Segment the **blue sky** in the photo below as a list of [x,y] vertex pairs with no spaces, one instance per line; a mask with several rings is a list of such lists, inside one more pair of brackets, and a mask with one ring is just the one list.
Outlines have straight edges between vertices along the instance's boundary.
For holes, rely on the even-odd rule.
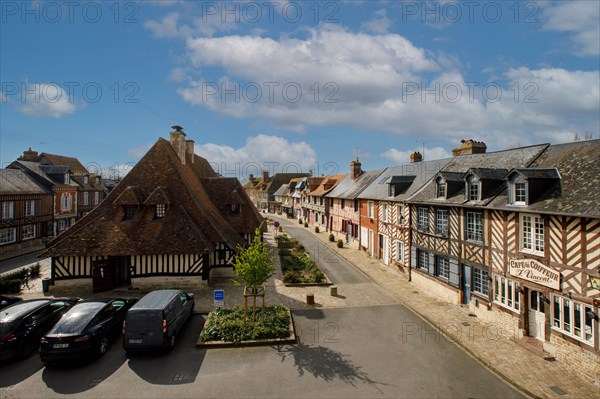
[[182,125],[200,155],[204,155],[223,174],[241,177],[265,168],[274,171],[312,170],[319,174],[346,172],[357,151],[365,170],[405,163],[411,151],[425,148],[425,159],[445,157],[464,137],[486,141],[489,151],[544,142],[559,143],[573,140],[574,133],[600,135],[600,1],[545,2],[353,1],[296,2],[279,0],[254,2],[186,1],[83,1],[1,2],[0,47],[0,163],[4,166],[28,148],[77,157],[85,164],[103,169],[113,166],[126,170],[160,137],[167,137],[172,124]]

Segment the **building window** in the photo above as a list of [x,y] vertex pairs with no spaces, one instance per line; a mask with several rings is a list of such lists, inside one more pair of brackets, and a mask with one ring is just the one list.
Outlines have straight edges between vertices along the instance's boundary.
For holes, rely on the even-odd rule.
[[396,241],[396,260],[401,263],[404,263],[405,261],[405,257],[404,259],[405,253],[405,247],[404,242],[402,242],[398,241],[397,243]]
[[446,209],[439,209],[437,210],[436,211],[436,234],[446,237],[448,236],[448,210]]
[[125,205],[123,211],[124,209],[124,215],[123,220],[129,220],[133,218],[135,214],[135,210],[136,210],[135,206],[131,205]]
[[100,185],[100,177],[96,177],[95,180],[95,185]]
[[88,176],[84,176],[83,179],[83,184],[88,185],[89,183],[89,178]]
[[24,204],[24,208],[25,216],[34,216],[35,214],[35,201],[33,200],[26,200]]
[[36,232],[35,225],[31,224],[32,225],[26,225],[22,226],[21,237],[22,240],[26,240],[35,238],[36,234]]
[[62,194],[61,199],[61,211],[70,211],[72,208],[72,195],[70,194]]
[[157,204],[155,207],[155,218],[163,218],[165,215],[166,208],[165,204]]
[[70,184],[70,178],[69,174],[65,174],[64,177],[64,184],[68,184],[66,185]]
[[475,177],[471,176],[468,180],[467,188],[468,200],[471,201],[479,201],[481,192],[480,187],[480,183]]
[[354,212],[358,212],[359,210],[359,201],[360,200],[356,199],[354,201]]
[[441,256],[436,256],[436,275],[443,278],[448,279],[449,277],[449,258]]
[[472,268],[472,288],[474,292],[484,295],[488,295],[488,271],[483,269],[476,268]]
[[94,195],[94,205],[98,205],[100,201],[100,192],[95,192]]
[[14,202],[10,201],[8,201],[2,203],[2,219],[12,219],[14,216]]
[[494,302],[501,305],[512,309],[518,311],[520,310],[520,295],[518,291],[518,284],[511,280],[501,276],[496,275],[494,278]]
[[84,206],[89,204],[89,192],[84,192],[83,195],[83,204]]
[[382,220],[383,222],[387,222],[388,220],[388,206],[387,204],[383,204],[382,207]]
[[419,207],[421,208],[418,208],[418,222],[417,227],[419,231],[428,232],[429,230],[429,212],[428,208],[423,207]]
[[229,206],[229,210],[230,214],[235,215],[239,215],[241,211],[241,205],[239,204],[230,204]]
[[374,217],[374,202],[372,201],[368,201],[368,207],[367,211],[368,215],[368,218],[373,219]]
[[576,339],[594,345],[594,326],[593,319],[594,313],[592,307],[563,297],[554,296],[552,313],[553,317],[552,327],[557,330]]
[[340,201],[341,205],[341,209],[344,209],[345,207],[345,199],[341,199]]
[[418,258],[417,260],[418,264],[418,268],[426,270],[428,270],[428,263],[429,255],[426,251],[418,250]]
[[403,217],[402,206],[398,205],[396,207],[396,221],[398,225],[402,225],[403,219]]
[[395,195],[395,185],[390,183],[388,185],[388,197],[394,197]]
[[466,226],[466,239],[470,241],[479,242],[483,242],[482,218],[482,214],[479,212],[467,212],[466,219],[467,219]]
[[522,251],[539,255],[543,255],[544,251],[544,221],[540,216],[521,215],[521,247]]
[[3,228],[5,229],[0,229],[0,245],[12,243],[16,241],[16,228]]
[[514,186],[514,203],[520,205],[525,205],[527,201],[526,188],[526,183],[515,183]]
[[436,184],[436,198],[446,198],[447,192],[447,184],[441,180],[438,180]]

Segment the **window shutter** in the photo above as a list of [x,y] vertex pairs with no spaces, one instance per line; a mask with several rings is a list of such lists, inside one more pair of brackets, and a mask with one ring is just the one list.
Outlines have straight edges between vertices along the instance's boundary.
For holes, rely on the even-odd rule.
[[435,256],[433,253],[429,253],[428,256],[429,260],[428,265],[428,271],[430,275],[434,276],[435,274]]
[[413,246],[411,248],[411,254],[410,267],[412,268],[416,268],[417,264],[417,248]]
[[459,268],[458,261],[454,259],[450,258],[449,261],[449,283],[454,286],[457,287],[459,286]]

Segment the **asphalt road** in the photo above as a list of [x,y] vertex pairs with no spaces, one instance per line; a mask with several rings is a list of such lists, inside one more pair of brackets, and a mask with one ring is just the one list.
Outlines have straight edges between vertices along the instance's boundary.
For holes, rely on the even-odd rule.
[[34,263],[41,260],[37,256],[42,252],[40,251],[38,252],[32,253],[24,255],[14,258],[10,259],[0,262],[0,273],[3,273],[11,271],[20,267]]
[[44,368],[38,356],[0,366],[0,398],[47,398],[73,396],[80,398],[177,398],[265,397],[270,398],[293,397],[361,398],[368,397],[396,398],[465,397],[478,398],[523,397],[513,389],[401,305],[371,307],[298,311],[294,312],[300,344],[293,346],[198,350],[194,344],[204,322],[203,316],[195,316],[181,333],[176,348],[170,353],[144,354],[128,357],[122,349],[118,336],[105,356],[87,363],[57,368]]

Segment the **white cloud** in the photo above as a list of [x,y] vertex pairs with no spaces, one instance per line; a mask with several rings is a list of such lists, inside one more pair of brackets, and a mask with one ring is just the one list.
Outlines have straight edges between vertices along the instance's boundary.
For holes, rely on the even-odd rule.
[[575,46],[576,53],[582,56],[596,56],[600,55],[600,25],[598,22],[600,19],[600,2],[596,1],[578,0],[580,1],[557,2],[544,9],[542,14],[545,20],[543,28],[548,30],[573,33],[572,40]]
[[367,31],[379,34],[383,34],[388,32],[393,22],[388,18],[386,9],[381,9],[373,12],[373,18],[367,21],[362,24],[362,28]]
[[263,170],[268,170],[272,172],[308,172],[309,169],[314,168],[317,161],[316,153],[310,145],[304,142],[291,142],[283,137],[260,134],[256,136],[248,137],[244,146],[239,148],[234,148],[230,146],[210,143],[204,144],[196,144],[195,152],[208,160],[216,171],[226,176],[235,176],[241,179],[245,177],[250,173],[257,175]]
[[168,38],[185,37],[190,35],[192,31],[190,27],[186,25],[180,24],[181,14],[174,12],[166,14],[161,21],[149,20],[144,23],[144,27],[152,32],[156,37],[163,38]]
[[27,86],[27,92],[20,96],[23,104],[17,109],[22,113],[31,116],[47,116],[55,118],[59,118],[75,112],[77,108],[73,98],[69,98],[69,94],[60,86],[54,83],[37,83]]
[[126,154],[130,157],[139,159],[143,157],[150,149],[154,144],[155,143],[146,143],[135,148],[131,149]]
[[380,156],[388,160],[389,160],[395,164],[400,164],[410,162],[410,154],[416,151],[421,153],[425,161],[441,159],[447,158],[452,155],[445,149],[441,147],[434,147],[432,148],[426,148],[423,152],[423,148],[417,148],[412,151],[405,151],[399,150],[392,148],[382,153]]

